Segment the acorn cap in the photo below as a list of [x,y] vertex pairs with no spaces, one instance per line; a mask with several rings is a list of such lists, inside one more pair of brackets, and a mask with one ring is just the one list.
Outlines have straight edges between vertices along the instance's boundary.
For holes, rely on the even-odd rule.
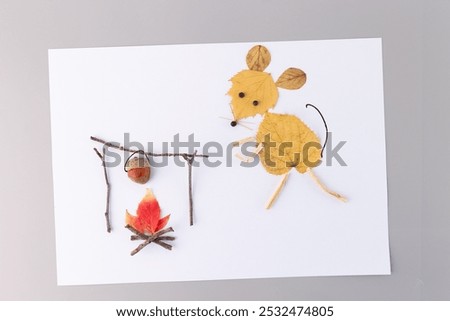
[[132,158],[128,160],[128,161],[125,168],[128,172],[131,169],[139,168],[150,167],[150,165],[147,159],[148,158],[135,156],[135,157]]

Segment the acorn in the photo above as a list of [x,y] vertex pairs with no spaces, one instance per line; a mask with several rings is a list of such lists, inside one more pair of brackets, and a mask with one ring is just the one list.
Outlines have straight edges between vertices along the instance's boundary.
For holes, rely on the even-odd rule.
[[144,184],[148,182],[150,178],[151,169],[150,164],[147,158],[143,157],[139,157],[135,156],[127,161],[125,168],[126,173],[127,172],[128,176],[132,181],[140,184]]

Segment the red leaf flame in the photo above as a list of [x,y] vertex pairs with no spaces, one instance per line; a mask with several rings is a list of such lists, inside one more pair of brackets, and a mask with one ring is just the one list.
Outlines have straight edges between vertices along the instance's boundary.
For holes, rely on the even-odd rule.
[[165,227],[169,219],[170,215],[168,215],[161,219],[160,216],[161,212],[160,207],[158,202],[154,196],[151,189],[147,189],[146,194],[139,204],[137,211],[137,216],[133,216],[127,210],[126,215],[126,224],[131,226],[138,231],[142,233],[147,235],[151,235]]

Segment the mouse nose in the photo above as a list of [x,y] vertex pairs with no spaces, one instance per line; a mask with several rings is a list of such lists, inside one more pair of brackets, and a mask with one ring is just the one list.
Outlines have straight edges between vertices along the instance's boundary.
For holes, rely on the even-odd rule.
[[233,128],[234,127],[237,125],[237,121],[233,120],[233,122],[232,120],[230,124]]

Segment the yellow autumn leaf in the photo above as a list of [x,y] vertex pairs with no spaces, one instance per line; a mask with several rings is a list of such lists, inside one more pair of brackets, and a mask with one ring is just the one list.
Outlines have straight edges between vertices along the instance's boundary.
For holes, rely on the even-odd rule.
[[267,48],[261,45],[257,45],[250,49],[246,57],[246,61],[248,66],[250,70],[259,71],[264,71],[266,67],[270,64],[271,58],[270,52],[269,52]]
[[253,116],[259,114],[263,114],[269,109],[274,107],[278,99],[278,90],[271,75],[264,72],[249,70],[243,70],[231,78],[232,86],[228,93],[232,99],[231,104],[235,120]]
[[305,173],[308,168],[318,166],[320,163],[321,145],[319,139],[313,131],[304,123],[300,119],[293,115],[267,113],[259,127],[256,138],[258,144],[263,143],[263,148],[259,154],[261,162],[268,173],[276,175],[281,175],[286,173],[295,167],[298,172]]
[[300,69],[296,68],[289,68],[283,72],[276,82],[276,85],[281,88],[294,90],[292,89],[298,89],[302,87],[306,82],[306,77],[307,79],[305,72]]

